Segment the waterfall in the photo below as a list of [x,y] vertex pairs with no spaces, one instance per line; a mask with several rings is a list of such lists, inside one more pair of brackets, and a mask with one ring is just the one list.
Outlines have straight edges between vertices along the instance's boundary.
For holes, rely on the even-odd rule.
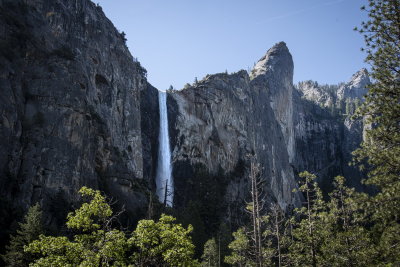
[[158,162],[156,177],[157,195],[160,202],[164,203],[168,206],[173,206],[173,195],[174,191],[172,175],[171,170],[171,154],[169,141],[168,122],[167,109],[166,100],[167,96],[166,92],[159,91],[159,110],[160,116],[159,139]]

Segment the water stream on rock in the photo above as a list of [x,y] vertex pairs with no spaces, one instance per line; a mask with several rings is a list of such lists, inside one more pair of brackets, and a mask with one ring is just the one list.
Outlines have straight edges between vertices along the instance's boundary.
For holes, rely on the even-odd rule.
[[158,162],[156,177],[157,194],[159,201],[170,207],[173,205],[173,180],[171,170],[171,154],[169,141],[168,122],[167,109],[166,100],[167,96],[166,92],[159,91],[159,108],[160,118],[159,139]]

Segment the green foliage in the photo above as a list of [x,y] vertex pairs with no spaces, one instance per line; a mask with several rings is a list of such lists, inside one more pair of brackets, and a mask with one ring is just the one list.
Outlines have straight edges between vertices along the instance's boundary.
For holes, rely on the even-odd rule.
[[104,196],[102,196],[100,192],[86,187],[82,187],[79,192],[83,197],[87,197],[91,198],[90,203],[83,203],[81,207],[77,210],[73,212],[68,214],[67,219],[67,227],[73,229],[85,231],[91,231],[99,229],[110,217],[112,215],[112,211]]
[[98,191],[85,187],[81,187],[80,194],[90,200],[88,203],[83,203],[81,207],[67,216],[67,227],[81,233],[75,235],[71,241],[66,237],[55,237],[42,235],[36,240],[30,244],[24,250],[28,252],[38,254],[42,257],[34,262],[33,266],[75,266],[79,265],[84,266],[125,266],[127,262],[125,254],[128,248],[127,238],[123,232],[111,228],[112,219],[112,211],[104,196]]
[[37,260],[36,260],[32,266],[74,266],[79,264],[83,261],[80,256],[83,249],[81,246],[81,244],[70,242],[67,237],[57,237],[47,236],[41,235],[39,240],[32,242],[29,246],[25,248],[25,252],[26,251],[39,254],[41,257]]
[[19,229],[16,234],[10,237],[10,244],[6,248],[6,253],[2,257],[7,266],[13,267],[26,266],[33,260],[32,256],[28,253],[24,251],[24,246],[27,245],[34,240],[38,238],[39,235],[43,233],[42,220],[42,212],[39,204],[38,203],[30,207],[27,213],[24,217],[23,222],[19,223]]
[[294,239],[290,247],[290,257],[293,265],[298,266],[319,266],[323,262],[322,258],[322,254],[320,249],[329,230],[326,223],[326,206],[321,192],[315,180],[316,176],[306,171],[299,174],[301,179],[299,190],[303,193],[305,200],[304,206],[300,208],[295,209],[296,216],[302,219],[294,226],[296,226],[292,233]]
[[84,187],[78,192],[89,201],[84,203],[80,208],[68,214],[67,227],[77,233],[70,239],[64,236],[57,237],[40,235],[38,240],[33,241],[25,247],[25,251],[39,255],[39,257],[31,266],[37,267],[42,266],[125,266],[138,266],[196,266],[197,262],[192,259],[194,248],[189,235],[192,230],[190,225],[187,230],[180,225],[174,223],[174,217],[162,215],[159,221],[141,220],[129,239],[124,232],[112,228],[112,222],[119,214],[114,215],[105,197],[98,191]]
[[376,186],[380,191],[366,203],[369,209],[373,210],[372,217],[374,224],[373,230],[375,241],[380,257],[380,262],[389,264],[400,261],[400,236],[399,232],[400,210],[400,103],[400,14],[400,0],[369,0],[369,7],[362,7],[368,12],[369,20],[363,23],[359,32],[364,35],[367,56],[366,61],[371,64],[371,75],[374,80],[370,86],[365,102],[358,111],[358,115],[364,117],[366,124],[370,126],[366,133],[366,137],[360,148],[354,152],[356,161],[363,163],[368,162],[369,170],[367,183]]
[[189,235],[192,231],[194,229],[190,226],[186,229],[179,224],[174,224],[175,218],[163,214],[158,222],[154,222],[153,220],[141,220],[138,225],[132,236],[127,242],[138,249],[131,257],[135,266],[162,266],[166,264],[169,266],[197,266],[197,262],[192,259],[194,252],[194,246]]
[[234,239],[229,246],[232,253],[224,258],[226,263],[237,266],[384,266],[397,266],[398,252],[390,249],[398,245],[399,228],[395,221],[382,231],[380,223],[374,220],[375,216],[375,210],[371,208],[371,196],[357,192],[352,188],[346,187],[344,177],[339,176],[334,179],[334,189],[329,196],[329,201],[324,201],[320,189],[315,181],[316,176],[308,172],[304,172],[300,174],[301,179],[299,189],[303,194],[305,200],[303,207],[295,209],[294,217],[286,218],[277,205],[273,205],[266,216],[262,217],[267,227],[263,233],[262,246],[263,258],[262,262],[256,262],[252,245],[252,235],[247,232],[245,226],[233,233]]
[[201,256],[202,260],[201,266],[208,267],[218,267],[219,265],[219,255],[217,243],[216,244],[215,238],[211,238],[213,239],[210,239],[205,243],[202,257]]
[[249,256],[250,252],[250,242],[244,228],[240,228],[235,232],[233,234],[234,240],[230,243],[228,247],[232,251],[230,255],[225,257],[225,262],[232,265],[239,266],[254,266],[255,264],[250,259],[251,257]]
[[325,241],[321,248],[324,255],[325,261],[330,262],[332,266],[351,266],[355,263],[361,266],[367,266],[373,262],[374,251],[369,233],[365,227],[367,220],[361,204],[367,200],[368,196],[363,193],[358,193],[352,188],[345,187],[345,177],[337,176],[334,181],[334,189],[330,196],[330,200],[327,204],[329,211],[327,218],[327,222],[330,230],[325,238]]
[[268,266],[275,262],[279,266],[286,265],[290,264],[287,251],[292,243],[290,232],[291,228],[291,221],[287,219],[283,211],[278,204],[273,204],[269,212],[269,215],[263,217],[267,226],[263,234],[266,239],[264,247],[265,262]]

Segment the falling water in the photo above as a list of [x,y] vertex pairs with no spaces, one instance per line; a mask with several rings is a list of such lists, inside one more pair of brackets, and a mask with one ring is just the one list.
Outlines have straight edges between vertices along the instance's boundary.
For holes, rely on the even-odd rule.
[[157,194],[160,201],[164,203],[169,206],[172,206],[173,202],[173,181],[171,171],[171,155],[169,142],[168,123],[167,111],[166,98],[166,92],[159,91],[159,109],[160,117],[159,140],[158,162],[156,178]]

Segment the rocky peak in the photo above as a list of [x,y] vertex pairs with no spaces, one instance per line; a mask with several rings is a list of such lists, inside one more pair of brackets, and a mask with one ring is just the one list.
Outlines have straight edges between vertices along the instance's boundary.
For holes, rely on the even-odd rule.
[[369,75],[368,76],[368,71],[364,68],[362,68],[362,69],[355,73],[352,77],[349,83],[355,87],[365,86],[366,84],[370,82]]
[[307,81],[302,81],[297,84],[296,89],[301,93],[302,97],[319,105],[327,107],[335,103],[337,91],[340,85],[326,85],[328,84],[321,85],[317,83],[319,82],[309,80]]
[[279,123],[287,146],[287,150],[291,161],[294,154],[294,145],[293,132],[291,128],[293,115],[292,103],[293,95],[293,69],[294,67],[292,57],[284,41],[276,44],[268,50],[264,57],[261,58],[255,66],[250,75],[251,82],[253,85],[253,90],[262,91],[267,91],[269,96],[269,103],[274,113],[275,117]]
[[364,95],[368,92],[367,85],[371,83],[369,78],[368,71],[364,68],[362,68],[362,69],[354,74],[351,78],[349,82],[340,87],[337,94],[338,98],[338,99],[353,98],[357,98],[362,99]]
[[250,78],[253,79],[261,75],[265,75],[269,72],[274,72],[272,73],[279,72],[283,72],[287,73],[291,76],[293,76],[293,62],[292,57],[287,47],[285,42],[280,42],[271,47],[267,52],[256,64],[252,71],[251,70]]

